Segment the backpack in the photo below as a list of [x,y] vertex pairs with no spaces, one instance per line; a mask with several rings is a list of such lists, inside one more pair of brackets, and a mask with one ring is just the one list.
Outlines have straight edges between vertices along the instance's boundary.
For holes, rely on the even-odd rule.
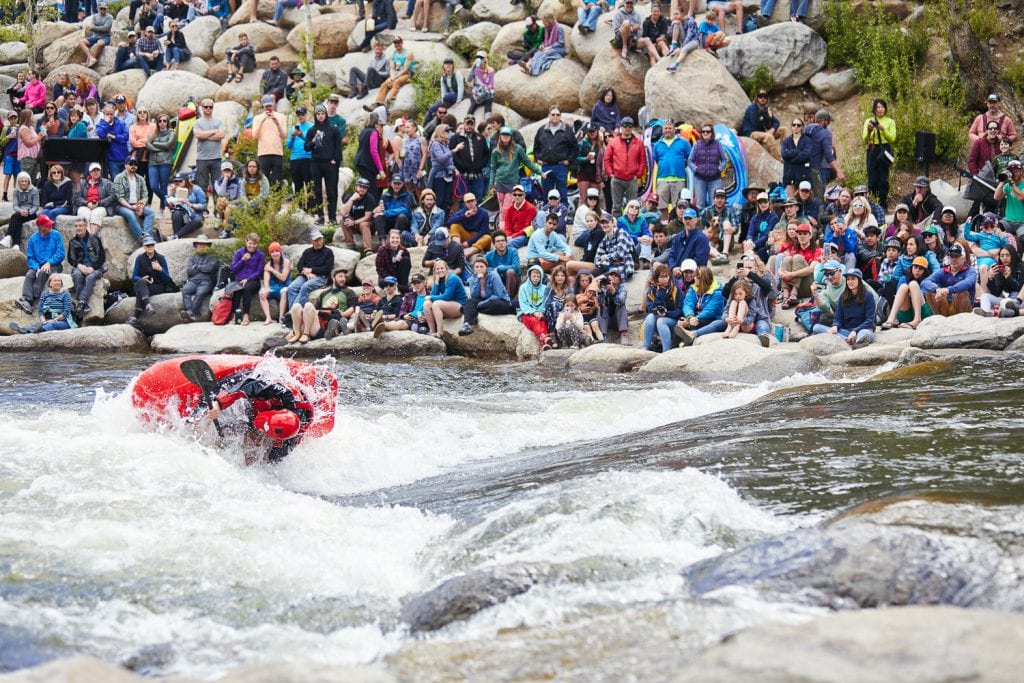
[[213,307],[211,314],[211,322],[216,325],[226,325],[230,318],[232,311],[232,301],[230,297],[222,296]]
[[226,264],[220,262],[215,272],[215,276],[212,285],[214,290],[225,288],[231,277],[230,267]]
[[820,311],[815,304],[809,302],[798,305],[795,310],[795,320],[809,332],[813,331],[813,326],[819,322],[820,316]]

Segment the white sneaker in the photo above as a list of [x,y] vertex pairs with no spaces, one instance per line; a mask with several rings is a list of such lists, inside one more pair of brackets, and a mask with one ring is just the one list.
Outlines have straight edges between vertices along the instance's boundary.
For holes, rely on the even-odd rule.
[[7,235],[0,241],[0,245],[4,248],[11,248],[12,244],[11,236]]
[[15,245],[12,247],[11,248],[16,251],[20,251],[20,249],[19,245]]

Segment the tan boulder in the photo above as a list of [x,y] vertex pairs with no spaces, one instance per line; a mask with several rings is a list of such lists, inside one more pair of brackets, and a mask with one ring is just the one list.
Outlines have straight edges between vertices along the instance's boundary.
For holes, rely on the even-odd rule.
[[14,64],[28,61],[29,55],[28,47],[24,42],[18,41],[12,41],[0,45],[0,64]]
[[[60,36],[49,43],[39,43],[45,46],[43,50],[43,63],[47,65],[51,76],[60,71],[62,67],[73,63],[82,64],[86,61],[79,47],[79,42],[83,39],[84,35],[82,31],[77,31]],[[104,51],[111,49],[109,45]]]
[[448,46],[458,53],[471,59],[478,50],[489,50],[492,44],[501,28],[498,24],[492,22],[480,21],[453,32],[445,41]]
[[148,78],[143,69],[130,69],[102,77],[97,85],[98,93],[103,100],[113,99],[116,94],[123,94],[132,102],[137,101],[139,93],[145,85]]
[[591,111],[601,92],[607,87],[611,86],[615,88],[617,102],[622,115],[635,117],[644,103],[645,76],[649,68],[647,56],[632,52],[628,60],[623,60],[617,51],[608,46],[606,50],[599,50],[591,66],[581,84],[579,92],[580,106],[586,113]]
[[783,163],[776,159],[759,143],[749,138],[743,137],[740,140],[746,152],[747,162],[748,184],[766,188],[772,182],[781,182],[783,171]]
[[718,52],[719,60],[734,77],[740,80],[752,78],[756,70],[763,66],[772,74],[776,88],[800,87],[825,66],[827,49],[825,42],[814,30],[802,23],[788,22],[768,26],[753,32],[731,37],[729,45]]
[[524,360],[537,358],[540,354],[540,346],[536,336],[522,325],[514,315],[497,316],[481,314],[473,334],[466,336],[457,335],[463,324],[462,318],[449,319],[445,321],[442,337],[450,353],[478,358],[498,358]]
[[498,57],[505,60],[510,50],[522,50],[522,38],[526,23],[525,21],[514,21],[514,22],[502,25],[491,43],[489,51],[492,57]]
[[575,25],[567,37],[569,54],[586,66],[591,66],[598,54],[606,51],[614,53],[614,49],[610,44],[613,34],[611,25],[604,21],[604,17],[598,19],[596,32],[590,33],[582,33],[579,29],[579,25]]
[[34,29],[34,38],[36,46],[47,46],[64,36],[74,33],[81,36],[81,25],[59,21],[54,22],[41,22],[37,23]]
[[433,64],[440,67],[445,58],[452,58],[457,69],[462,69],[468,66],[467,60],[440,41],[405,40],[405,47],[414,57],[415,61],[420,64]]
[[476,0],[471,8],[472,14],[477,20],[488,21],[503,25],[525,19],[527,12],[523,4],[513,4],[505,0]]
[[152,115],[159,114],[175,115],[186,98],[191,96],[198,100],[208,97],[215,97],[219,85],[210,80],[182,70],[162,71],[153,74],[139,93],[136,105],[146,107]]
[[543,0],[535,13],[537,17],[543,17],[549,13],[553,14],[557,22],[571,26],[577,22],[578,17],[577,12],[578,4],[573,0]]
[[286,41],[286,34],[284,30],[264,23],[240,25],[231,27],[217,38],[213,46],[213,54],[219,57],[223,56],[226,50],[239,45],[239,35],[244,32],[248,35],[250,43],[258,53],[276,49],[284,45]]
[[[318,58],[329,58],[343,56],[348,50],[348,36],[352,31],[356,22],[355,18],[350,15],[333,14],[319,17],[313,21],[313,29],[314,53]],[[303,22],[291,29],[287,36],[287,42],[298,53],[305,53],[306,28]]]
[[0,279],[9,278],[20,277],[24,276],[27,270],[27,259],[24,252],[20,249],[0,249]]
[[430,336],[409,331],[390,331],[375,339],[371,332],[364,332],[339,336],[329,340],[321,338],[305,344],[289,344],[282,348],[282,352],[299,357],[308,358],[358,356],[388,359],[446,356],[447,352],[445,344],[442,340]]
[[[238,7],[229,19],[229,29],[239,25],[249,25],[250,13],[251,4],[254,0],[246,0],[237,6]],[[276,0],[258,0],[257,13],[257,19],[271,19],[276,7]]]
[[298,64],[298,54],[289,44],[285,43],[270,50],[256,53],[256,69],[268,69],[271,57],[277,57],[280,62],[280,68],[287,73]]
[[506,104],[526,118],[538,119],[546,116],[550,107],[556,105],[567,111],[574,111],[579,108],[579,85],[586,76],[586,71],[579,63],[567,58],[556,60],[547,71],[535,77],[525,73],[517,66],[505,68],[497,73],[495,79],[495,100]]
[[568,367],[580,371],[622,373],[631,372],[653,358],[658,354],[645,349],[609,343],[595,344],[574,353],[569,357],[567,363]]
[[[304,25],[306,18],[306,12],[307,6],[300,7],[285,9],[282,13],[279,22],[279,26],[286,29],[290,29],[297,26]],[[315,22],[322,16],[321,6],[316,4],[310,4],[308,7],[311,15],[312,21]]]
[[234,101],[245,107],[249,106],[254,99],[259,99],[260,86],[263,70],[257,69],[250,73],[244,74],[241,82],[234,81],[220,85],[213,97],[215,102],[228,101]]
[[[144,353],[150,350],[144,336],[139,330],[127,325],[111,325],[83,327],[61,331],[45,332],[37,334],[15,335],[0,338],[0,351],[15,352],[30,352],[35,351],[85,353]],[[107,681],[123,680],[119,678],[103,678]],[[46,676],[42,680],[53,681],[57,679]]]
[[220,20],[213,16],[205,16],[197,18],[181,29],[192,56],[208,60],[215,57],[219,59],[223,57],[223,53],[216,55],[213,50],[214,44],[221,32]]
[[209,71],[209,65],[204,59],[194,56],[193,57],[179,66],[181,70],[194,74],[202,78],[206,78]]
[[667,71],[670,60],[662,60],[648,70],[645,81],[645,98],[651,118],[665,118],[670,117],[697,125],[707,121],[724,123],[735,129],[740,128],[744,111],[749,104],[746,94],[735,79],[716,58],[701,49],[690,54],[674,74]]
[[209,321],[190,324],[178,324],[153,337],[151,343],[153,351],[159,353],[188,354],[229,354],[233,353],[255,355],[262,353],[266,340],[275,337],[283,337],[286,333],[277,325],[252,324],[248,325],[215,325]]

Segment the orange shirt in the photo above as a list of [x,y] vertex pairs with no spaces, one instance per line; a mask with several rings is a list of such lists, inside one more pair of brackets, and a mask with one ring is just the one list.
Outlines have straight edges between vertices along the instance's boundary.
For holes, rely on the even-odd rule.
[[136,123],[129,128],[129,146],[133,149],[145,148],[147,142],[156,129],[156,124],[152,122],[144,125]]
[[[286,127],[286,119],[282,114],[274,112],[270,114],[271,119],[267,121],[268,115],[264,113],[257,115],[253,120],[252,127],[257,140],[257,155],[272,155],[283,156],[283,143]],[[280,126],[274,124],[276,120]]]

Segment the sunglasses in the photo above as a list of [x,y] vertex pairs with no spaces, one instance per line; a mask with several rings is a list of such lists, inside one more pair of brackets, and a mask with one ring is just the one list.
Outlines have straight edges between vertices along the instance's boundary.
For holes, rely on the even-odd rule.
[[213,105],[202,105],[202,108],[205,109],[212,109],[213,107]]
[[397,287],[397,283],[386,283],[386,285],[385,286],[390,288],[391,287]]
[[831,271],[823,271],[825,276],[830,277],[831,277],[835,276],[838,272],[839,271],[833,270]]
[[549,116],[558,117],[562,116],[560,112],[553,112],[549,114]]
[[761,199],[757,200],[758,205],[759,204],[767,204],[771,202],[767,199]]
[[799,122],[795,122],[791,124],[791,127],[803,127],[803,123]]
[[711,134],[713,131],[709,129],[704,129],[700,131],[703,134]]
[[515,196],[524,196],[526,195],[522,192],[513,192],[512,195]]

